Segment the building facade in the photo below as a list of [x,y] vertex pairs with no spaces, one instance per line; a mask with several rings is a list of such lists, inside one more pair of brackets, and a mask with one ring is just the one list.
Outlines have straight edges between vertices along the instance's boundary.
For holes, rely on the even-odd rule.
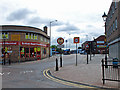
[[109,45],[109,54],[110,58],[116,58],[120,59],[120,1],[116,2],[112,2],[109,10],[107,15],[106,24],[105,32],[108,45]]
[[[91,45],[91,49],[92,53],[100,54],[104,54],[105,52],[105,35],[102,35],[98,37],[92,41],[87,41],[82,44],[82,49],[85,50],[90,50],[90,43]],[[107,52],[108,54],[108,51]]]
[[[96,45],[96,52],[98,53],[105,54],[106,53],[105,48],[106,47],[105,44],[105,35],[102,35],[100,36],[95,39]],[[108,49],[107,52],[108,54]]]
[[49,57],[49,43],[50,39],[48,35],[47,34],[47,27],[45,26],[43,30],[42,30],[38,28],[27,26],[10,25],[4,25],[0,26],[0,42],[1,48],[0,46],[1,53],[0,51],[2,58],[5,58],[6,62],[9,58],[11,61],[12,62],[19,62],[31,60],[41,60],[43,58]]

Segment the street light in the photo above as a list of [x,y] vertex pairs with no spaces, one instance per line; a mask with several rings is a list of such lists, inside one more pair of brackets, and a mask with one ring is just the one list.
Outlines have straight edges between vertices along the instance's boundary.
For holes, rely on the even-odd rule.
[[102,16],[103,20],[105,23],[105,47],[106,45],[105,50],[105,68],[109,67],[107,65],[107,47],[106,34],[106,22],[107,16],[105,12],[104,13]]
[[4,58],[3,65],[7,64],[6,63],[5,56],[5,37],[6,39],[5,35],[3,36],[4,42]]
[[[51,26],[53,22],[57,22],[57,20],[53,20],[55,21],[50,21],[50,47],[51,45]],[[51,49],[49,49],[50,55],[49,53],[49,58],[51,55]]]

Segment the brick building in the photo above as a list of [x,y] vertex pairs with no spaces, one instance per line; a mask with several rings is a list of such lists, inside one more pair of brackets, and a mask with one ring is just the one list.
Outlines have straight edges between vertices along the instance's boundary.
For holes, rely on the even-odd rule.
[[[87,41],[82,44],[82,49],[84,50],[88,50],[90,47],[89,43],[90,45],[91,43],[91,51],[94,53],[101,53],[101,54],[105,53],[105,35],[102,35],[98,37],[92,41]],[[107,52],[108,52],[108,51],[107,50]]]
[[[96,45],[96,52],[99,53],[103,54],[106,53],[105,50],[105,46],[106,48],[105,43],[105,35],[102,35],[100,36],[95,39]],[[107,51],[108,54],[108,49]]]
[[0,55],[4,57],[2,58],[5,58],[6,62],[10,57],[12,63],[13,62],[18,62],[32,60],[39,60],[43,58],[49,57],[49,41],[50,39],[48,35],[47,34],[47,29],[46,25],[43,29],[43,30],[33,27],[27,26],[10,25],[4,25],[0,26],[0,46],[1,44],[0,51],[1,49]]
[[106,27],[105,31],[108,45],[109,45],[109,56],[112,58],[119,58],[120,60],[120,1],[116,2],[112,2],[109,10],[107,16],[106,23]]

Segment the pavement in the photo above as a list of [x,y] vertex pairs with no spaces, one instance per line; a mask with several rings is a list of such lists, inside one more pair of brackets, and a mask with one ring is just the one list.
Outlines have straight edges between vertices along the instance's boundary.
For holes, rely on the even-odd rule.
[[65,66],[63,63],[63,67],[59,67],[59,71],[55,71],[55,66],[54,68],[50,68],[50,71],[51,75],[56,77],[62,80],[74,82],[79,83],[85,84],[91,86],[99,87],[108,88],[120,88],[120,83],[113,81],[105,81],[105,83],[103,86],[102,79],[102,70],[101,61],[103,57],[104,59],[104,55],[96,55],[93,57],[92,55],[92,60],[90,61],[89,59],[89,64],[82,63],[82,62],[82,60],[84,61],[86,61],[86,58],[83,59],[81,60],[81,63],[78,63],[77,67],[75,64],[67,65]]

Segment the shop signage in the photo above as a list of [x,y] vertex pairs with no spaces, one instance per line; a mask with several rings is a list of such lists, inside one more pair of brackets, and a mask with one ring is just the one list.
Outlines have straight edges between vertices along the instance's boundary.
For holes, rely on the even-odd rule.
[[48,45],[47,44],[43,44],[36,42],[21,42],[21,45],[25,45],[32,46],[42,46],[47,47]]
[[20,41],[20,35],[11,35],[11,40],[14,41]]
[[[5,45],[19,45],[19,42],[13,41],[5,41]],[[4,45],[4,42],[0,42],[0,45]]]

